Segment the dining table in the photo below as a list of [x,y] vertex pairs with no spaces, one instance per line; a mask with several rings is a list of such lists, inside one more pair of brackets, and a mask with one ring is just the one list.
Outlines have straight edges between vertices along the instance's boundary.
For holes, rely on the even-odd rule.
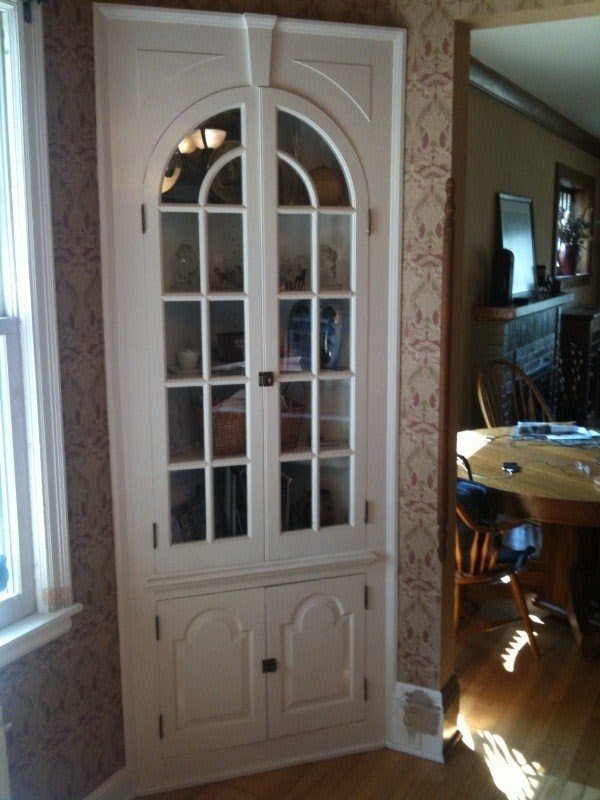
[[[541,524],[543,532],[543,575],[541,591],[536,598],[536,605],[568,619],[578,646],[585,657],[592,658],[600,656],[600,436],[573,442],[567,437],[548,438],[544,435],[521,436],[513,426],[459,431],[457,435],[457,452],[469,460],[474,480],[492,488],[498,509],[513,516],[523,517]],[[465,477],[463,468],[458,465],[458,477]]]

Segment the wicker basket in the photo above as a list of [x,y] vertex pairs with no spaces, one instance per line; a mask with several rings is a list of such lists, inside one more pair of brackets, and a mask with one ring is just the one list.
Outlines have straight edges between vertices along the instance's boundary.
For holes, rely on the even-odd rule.
[[[246,450],[246,413],[221,409],[217,406],[212,408],[213,456],[222,457],[245,454]],[[281,421],[281,451],[286,452],[295,450],[303,423],[304,405],[288,399],[282,398]]]
[[281,452],[287,452],[295,450],[297,445],[299,436],[303,422],[303,415],[305,411],[305,406],[289,399],[282,398],[281,419]]
[[218,457],[246,454],[246,416],[244,412],[221,410],[217,407],[213,407],[212,412],[213,456]]

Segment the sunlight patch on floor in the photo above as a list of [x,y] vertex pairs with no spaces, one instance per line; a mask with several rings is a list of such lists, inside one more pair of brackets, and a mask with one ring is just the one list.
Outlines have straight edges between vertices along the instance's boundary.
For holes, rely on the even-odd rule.
[[543,766],[537,761],[529,761],[519,750],[510,747],[501,736],[490,731],[484,730],[478,730],[475,737],[471,731],[463,715],[459,714],[457,720],[457,725],[466,746],[473,751],[483,756],[485,763],[496,786],[505,796],[507,800],[534,800],[541,786],[541,781],[545,774]]
[[534,623],[540,625],[544,625],[546,624],[544,620],[538,616],[533,614],[529,614],[530,620]]
[[529,763],[523,754],[515,748],[510,748],[501,736],[487,731],[479,731],[478,736],[487,767],[494,782],[498,789],[506,796],[507,800],[533,800],[540,785],[540,779],[544,771],[540,764],[536,762]]
[[508,672],[514,672],[515,662],[518,655],[522,648],[528,645],[528,638],[526,632],[523,630],[517,630],[502,655],[503,667]]

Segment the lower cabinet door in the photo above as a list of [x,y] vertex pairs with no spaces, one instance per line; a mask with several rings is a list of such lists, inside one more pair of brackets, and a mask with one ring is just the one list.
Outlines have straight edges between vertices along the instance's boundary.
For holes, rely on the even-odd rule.
[[163,752],[165,756],[183,754],[259,741],[266,738],[265,693],[265,677],[261,669],[265,651],[264,628],[265,590],[261,588],[157,602],[160,631],[158,646],[161,713],[163,717]]
[[277,660],[277,670],[267,675],[268,736],[273,738],[364,719],[365,642],[364,575],[353,576],[277,586],[266,589],[267,618],[267,655]]

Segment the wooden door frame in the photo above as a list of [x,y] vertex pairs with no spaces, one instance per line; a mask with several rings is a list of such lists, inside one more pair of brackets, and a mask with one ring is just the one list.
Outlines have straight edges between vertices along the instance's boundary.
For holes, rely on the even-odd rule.
[[461,18],[455,21],[453,87],[451,177],[447,180],[442,273],[442,300],[441,323],[439,441],[438,462],[439,477],[437,501],[439,553],[442,563],[441,610],[442,617],[440,667],[442,686],[453,671],[455,638],[453,615],[454,569],[452,556],[454,531],[456,467],[455,463],[456,435],[458,428],[458,405],[454,400],[462,390],[462,372],[457,344],[462,317],[469,309],[462,309],[463,254],[464,250],[468,132],[468,103],[471,30],[477,30],[600,15],[600,1],[549,8],[515,11]]

